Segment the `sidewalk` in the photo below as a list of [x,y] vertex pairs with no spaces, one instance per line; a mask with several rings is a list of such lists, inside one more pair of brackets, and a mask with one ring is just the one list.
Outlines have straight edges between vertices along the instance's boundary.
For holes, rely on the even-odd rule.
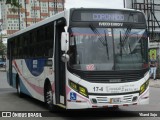
[[160,88],[160,79],[155,80],[151,79],[150,80],[150,84],[149,82],[150,87]]

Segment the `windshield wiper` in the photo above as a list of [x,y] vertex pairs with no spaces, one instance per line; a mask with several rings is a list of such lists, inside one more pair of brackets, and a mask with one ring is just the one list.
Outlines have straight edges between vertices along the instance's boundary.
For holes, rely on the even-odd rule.
[[99,39],[102,44],[102,45],[106,46],[107,57],[109,61],[109,56],[108,45],[106,33],[104,30],[105,34],[105,38],[102,38],[98,30],[91,24],[89,26],[93,32],[99,36]]
[[123,55],[122,51],[123,52],[122,50],[123,46],[122,41],[121,30],[120,33],[120,55],[122,60],[122,53]]
[[125,33],[122,41],[123,47],[126,42],[128,38],[132,28],[131,24],[130,26],[128,26],[126,31],[125,32]]
[[109,61],[109,54],[108,45],[108,41],[105,29],[104,31],[106,44],[105,47],[106,45],[106,50],[108,59]]
[[104,40],[102,38],[100,34],[96,28],[92,25],[89,25],[89,26],[94,33],[99,36],[99,39],[103,46],[104,45],[105,46]]
[[[131,24],[127,26],[127,30],[125,32],[122,43],[123,45],[123,47],[126,42],[132,29],[133,25]],[[133,21],[131,22],[134,22],[134,17],[133,13],[130,13],[128,17],[128,21],[131,21],[129,20],[132,16]]]
[[121,30],[120,33],[120,45],[121,49],[120,47],[120,53],[122,57],[122,49],[125,51],[124,47],[127,41],[127,39],[128,39],[132,29],[132,25],[129,25],[127,28],[127,29],[124,34],[123,38],[122,39]]

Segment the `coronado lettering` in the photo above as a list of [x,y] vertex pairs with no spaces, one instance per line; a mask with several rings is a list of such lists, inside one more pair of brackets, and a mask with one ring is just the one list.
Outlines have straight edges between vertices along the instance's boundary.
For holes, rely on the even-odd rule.
[[103,22],[99,22],[99,26],[121,26],[119,27],[123,26],[123,23],[115,23]]

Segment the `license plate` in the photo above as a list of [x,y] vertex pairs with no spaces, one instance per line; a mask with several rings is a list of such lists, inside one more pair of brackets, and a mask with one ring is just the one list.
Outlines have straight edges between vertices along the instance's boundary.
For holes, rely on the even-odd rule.
[[110,103],[115,104],[121,103],[121,99],[119,98],[111,98],[111,99]]

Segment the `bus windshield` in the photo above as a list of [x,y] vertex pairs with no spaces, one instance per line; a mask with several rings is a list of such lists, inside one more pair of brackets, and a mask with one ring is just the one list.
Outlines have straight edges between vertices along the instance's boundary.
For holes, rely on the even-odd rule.
[[93,26],[88,27],[74,27],[70,29],[70,48],[69,53],[70,57],[69,66],[75,69],[87,71],[104,71],[123,70],[140,70],[145,68],[145,63],[147,63],[147,40],[146,33],[145,29],[137,29],[129,27],[127,28],[97,28]]

